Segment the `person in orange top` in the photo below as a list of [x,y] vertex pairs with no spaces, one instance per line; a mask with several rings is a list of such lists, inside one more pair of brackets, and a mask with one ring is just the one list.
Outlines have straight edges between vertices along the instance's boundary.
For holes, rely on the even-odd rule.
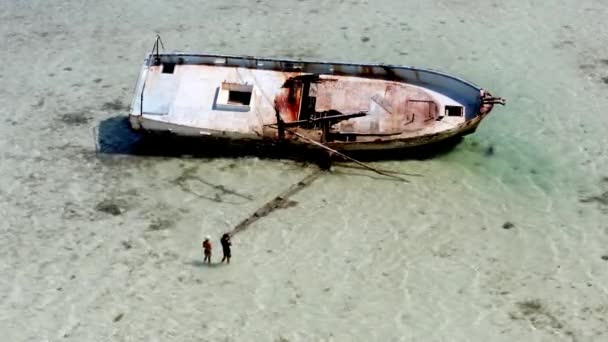
[[204,251],[204,262],[206,261],[209,265],[210,263],[212,251],[212,245],[210,240],[210,236],[206,236],[204,241],[202,243],[202,247]]

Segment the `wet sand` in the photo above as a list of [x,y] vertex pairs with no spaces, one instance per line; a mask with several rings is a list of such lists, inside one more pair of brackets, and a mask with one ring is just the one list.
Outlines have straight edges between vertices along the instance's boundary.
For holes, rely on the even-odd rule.
[[[594,0],[563,0],[546,4],[534,1],[497,1],[482,3],[448,0],[423,3],[412,1],[313,1],[152,2],[138,1],[55,1],[1,2],[0,31],[5,46],[0,52],[0,286],[1,303],[0,330],[5,341],[397,341],[603,341],[608,339],[608,116],[608,26],[608,5]],[[185,158],[134,155],[130,147],[137,140],[123,124],[142,59],[151,48],[156,33],[161,33],[166,49],[329,60],[379,62],[430,67],[466,78],[507,99],[478,129],[450,152],[429,159],[374,162],[373,166],[412,174],[404,184],[359,169],[337,166],[291,198],[288,206],[262,218],[235,236],[231,266],[220,265],[219,237],[284,190],[317,169],[299,161],[249,157]],[[202,265],[201,239],[208,234],[216,239],[212,266]]]

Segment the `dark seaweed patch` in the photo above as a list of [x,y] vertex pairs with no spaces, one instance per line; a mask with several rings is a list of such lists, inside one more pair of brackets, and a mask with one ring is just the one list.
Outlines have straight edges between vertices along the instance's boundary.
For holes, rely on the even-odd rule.
[[524,319],[530,322],[535,328],[539,329],[543,328],[548,329],[564,329],[564,324],[558,320],[539,300],[535,299],[533,300],[528,300],[516,303],[519,310],[520,316],[514,313],[510,314],[511,319],[517,320],[518,319]]
[[107,199],[98,203],[95,208],[98,211],[102,212],[116,216],[121,214],[123,212],[117,202]]
[[174,225],[174,222],[168,219],[156,219],[149,225],[148,229],[151,231],[156,231],[168,229]]
[[102,110],[107,111],[119,111],[127,108],[125,106],[120,99],[115,99],[111,102],[105,102],[102,106]]
[[529,315],[542,313],[543,309],[543,307],[540,301],[538,300],[526,300],[528,301],[518,302],[517,305],[522,314],[526,315],[527,316]]
[[72,113],[67,113],[60,116],[59,120],[66,124],[71,125],[83,125],[88,123],[91,119],[90,117],[85,114],[81,112],[70,112]]
[[493,156],[495,154],[495,150],[492,144],[491,146],[487,147],[485,151],[484,150],[484,155],[487,157]]
[[512,228],[516,226],[511,222],[507,221],[508,222],[505,222],[502,226],[503,229],[507,229],[507,230]]
[[608,191],[605,191],[605,192],[598,196],[591,196],[584,198],[579,201],[582,203],[587,203],[596,202],[602,205],[608,205]]

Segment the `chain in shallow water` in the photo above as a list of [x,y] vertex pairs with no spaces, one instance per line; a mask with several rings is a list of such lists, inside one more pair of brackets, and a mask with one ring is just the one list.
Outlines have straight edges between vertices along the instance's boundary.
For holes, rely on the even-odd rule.
[[248,228],[252,224],[262,217],[266,216],[277,209],[286,208],[290,206],[289,198],[310,185],[318,178],[322,175],[324,171],[320,169],[318,169],[301,180],[294,184],[293,184],[286,190],[266,203],[260,208],[248,217],[235,226],[228,234],[231,236]]

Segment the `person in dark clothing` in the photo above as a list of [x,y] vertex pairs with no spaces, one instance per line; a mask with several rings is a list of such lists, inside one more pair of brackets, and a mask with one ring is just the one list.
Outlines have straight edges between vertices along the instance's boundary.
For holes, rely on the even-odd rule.
[[221,261],[223,263],[225,259],[229,265],[230,261],[231,255],[231,243],[230,236],[228,233],[224,233],[226,234],[223,234],[220,241],[222,246],[223,253],[223,257]]

